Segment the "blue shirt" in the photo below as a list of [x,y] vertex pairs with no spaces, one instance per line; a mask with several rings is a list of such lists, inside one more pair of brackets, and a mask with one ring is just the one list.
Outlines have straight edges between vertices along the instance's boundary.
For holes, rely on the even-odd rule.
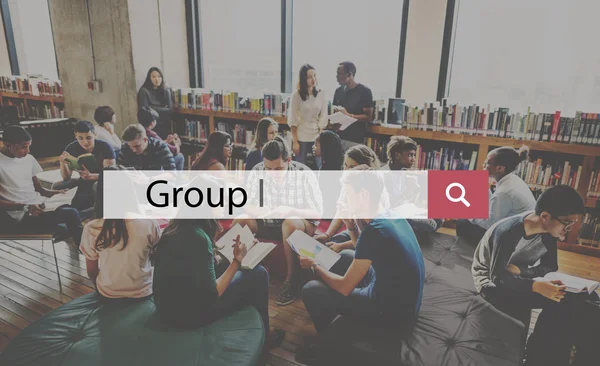
[[[106,142],[101,140],[96,139],[94,143],[94,147],[91,153],[95,158],[98,166],[102,167],[105,159],[112,160],[110,159],[115,159],[115,155],[114,151],[110,145]],[[74,157],[78,157],[88,152],[80,145],[78,141],[72,141],[64,150]],[[91,173],[99,173],[99,171],[91,171]]]
[[263,161],[262,157],[261,150],[258,149],[254,149],[248,153],[246,160],[246,165],[245,170],[252,170],[252,168]]
[[412,319],[418,314],[422,300],[425,272],[424,262],[421,250],[413,230],[405,219],[387,219],[383,217],[378,217],[370,222],[361,233],[356,244],[355,259],[367,259],[372,261],[372,265],[375,272],[374,294],[377,305],[382,314],[397,319]]

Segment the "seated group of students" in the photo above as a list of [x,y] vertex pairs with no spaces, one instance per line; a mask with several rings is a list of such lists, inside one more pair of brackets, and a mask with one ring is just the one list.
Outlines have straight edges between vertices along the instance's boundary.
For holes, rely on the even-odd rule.
[[[253,305],[261,315],[267,336],[265,351],[281,343],[285,334],[282,330],[270,331],[268,309],[269,275],[261,265],[244,272],[239,266],[247,252],[245,244],[235,240],[234,261],[229,262],[217,254],[216,240],[223,230],[217,219],[172,220],[163,233],[155,221],[142,219],[111,220],[102,218],[102,175],[104,170],[131,168],[142,170],[172,170],[176,168],[173,153],[180,154],[178,136],[170,136],[166,142],[149,135],[157,119],[150,108],[141,108],[139,114],[139,125],[129,125],[122,134],[123,141],[117,159],[109,141],[96,140],[95,126],[83,120],[75,125],[76,140],[65,149],[65,154],[93,153],[106,169],[99,172],[80,171],[81,178],[76,184],[86,196],[74,201],[73,206],[64,206],[52,212],[44,212],[42,205],[45,198],[63,191],[44,189],[35,175],[43,170],[29,152],[32,137],[22,127],[8,127],[4,133],[4,146],[0,155],[0,220],[2,227],[17,230],[46,230],[63,223],[86,258],[88,273],[101,299],[106,302],[135,301],[153,295],[159,315],[179,327],[197,327],[210,323],[244,306]],[[238,218],[233,222],[245,225],[260,239],[280,239],[284,248],[288,271],[276,301],[281,306],[292,303],[299,293],[319,334],[339,315],[369,319],[381,326],[406,327],[414,322],[421,305],[425,273],[423,258],[415,232],[437,230],[442,220],[411,220],[386,218],[389,209],[400,203],[395,197],[382,198],[386,182],[376,176],[350,175],[344,175],[340,209],[347,212],[339,217],[361,216],[374,218],[333,220],[325,233],[316,233],[317,221],[291,218],[285,220]],[[544,309],[528,342],[528,364],[543,365],[558,364],[569,357],[571,345],[577,344],[577,365],[591,364],[593,347],[590,341],[595,323],[588,321],[586,303],[593,295],[566,293],[562,283],[535,279],[558,269],[557,240],[564,237],[584,212],[584,203],[579,194],[570,186],[558,186],[547,189],[536,202],[527,185],[513,173],[524,155],[509,146],[490,151],[484,167],[497,182],[496,192],[490,194],[490,219],[458,223],[457,232],[477,244],[472,271],[477,289],[485,299],[507,314],[518,318],[521,311],[540,307]],[[249,153],[246,169],[299,171],[311,169],[292,159],[291,150],[277,132],[276,122],[267,117],[259,122],[253,150]],[[382,168],[376,154],[365,145],[355,145],[344,152],[339,136],[333,131],[321,131],[312,151],[321,161],[320,170],[376,170]],[[296,256],[286,239],[296,230],[302,230],[341,254],[341,259],[328,271],[312,259]],[[208,138],[208,145],[191,167],[200,170],[225,170],[232,151],[232,137],[225,132],[215,132]],[[408,137],[393,136],[387,148],[389,163],[384,169],[398,170],[412,169],[418,144]],[[267,189],[276,190],[278,202],[270,205],[284,210],[303,201],[307,210],[315,208],[314,190],[297,185],[278,184]],[[308,345],[297,350],[297,359],[307,362],[314,354],[314,346]],[[95,207],[95,219],[82,226],[79,210]],[[71,173],[61,155],[61,174],[67,181]],[[304,284],[299,275],[312,273],[314,280]],[[115,121],[109,109],[102,107],[107,115],[99,121]],[[483,229],[474,239],[474,224]],[[346,231],[338,233],[345,224]]]

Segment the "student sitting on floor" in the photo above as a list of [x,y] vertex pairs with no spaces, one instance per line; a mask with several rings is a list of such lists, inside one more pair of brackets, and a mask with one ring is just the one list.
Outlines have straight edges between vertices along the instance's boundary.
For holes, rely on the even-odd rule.
[[[598,326],[597,317],[595,322],[589,317],[580,316],[586,313],[586,299],[597,299],[597,295],[565,293],[565,287],[561,281],[549,281],[537,278],[558,270],[557,251],[557,239],[564,240],[570,230],[584,212],[584,202],[580,195],[570,186],[561,185],[549,188],[540,196],[535,206],[535,211],[530,211],[501,220],[493,225],[484,235],[475,251],[472,272],[476,288],[486,300],[505,313],[528,324],[531,309],[543,308],[534,330],[527,343],[528,365],[568,365],[571,347],[574,343],[578,343],[577,349],[578,361],[586,360],[591,354],[595,354],[595,346],[587,347],[586,339],[594,339]],[[577,363],[577,365],[589,364],[593,363]]]
[[231,135],[222,131],[214,131],[209,137],[206,147],[194,161],[191,166],[191,170],[201,170],[205,171],[210,170],[226,170],[227,165],[233,151],[233,145]]
[[147,137],[145,128],[139,124],[129,125],[123,132],[122,137],[124,141],[121,151],[117,159],[117,164],[133,168],[137,170],[175,170],[175,164],[173,156],[167,144],[163,141],[151,137]]
[[[103,184],[100,180],[97,192],[97,198],[95,207],[97,219],[88,222],[83,230],[80,249],[86,258],[87,273],[102,298],[108,300],[125,298],[142,299],[152,295],[152,267],[150,261],[150,254],[160,238],[160,226],[155,220],[145,219],[103,219]],[[134,195],[124,193],[123,198],[130,201],[121,203],[132,212],[137,212],[138,206]],[[125,170],[123,166],[106,167],[106,170]],[[125,192],[130,192],[134,189],[132,185],[129,189],[123,188]]]
[[[247,225],[256,236],[263,239],[282,240],[284,248],[287,266],[286,280],[282,286],[276,300],[277,305],[284,306],[292,303],[296,299],[299,288],[299,282],[296,276],[297,258],[286,239],[296,230],[301,230],[311,236],[313,236],[319,221],[297,218],[280,219],[280,217],[291,217],[295,216],[308,217],[319,217],[323,207],[323,203],[317,179],[313,173],[300,176],[294,173],[300,171],[311,171],[306,165],[291,160],[291,150],[279,135],[273,140],[266,143],[262,150],[263,162],[254,167],[248,179],[248,187],[250,194],[245,209],[249,211],[258,206],[258,180],[259,172],[266,171],[287,171],[286,175],[265,176],[264,185],[264,191],[271,193],[265,197],[264,207],[277,207],[271,213],[276,214],[278,218],[274,219],[253,219],[243,216],[236,218],[232,224]],[[253,217],[260,216],[257,212]],[[303,214],[296,214],[301,210]]]
[[269,117],[265,117],[260,120],[257,125],[256,132],[252,146],[252,150],[248,154],[246,158],[244,170],[251,170],[256,165],[262,162],[262,158],[261,151],[264,144],[274,139],[278,132],[279,125],[276,121]]
[[99,127],[96,130],[96,135],[97,139],[108,143],[114,151],[117,157],[119,153],[121,148],[122,143],[118,135],[115,133],[114,126],[116,122],[116,115],[113,109],[109,106],[101,106],[95,109],[94,118]]
[[[156,126],[159,115],[156,111],[149,107],[141,107],[138,112],[138,121],[145,129],[147,137],[157,139],[163,142],[163,139],[155,132],[153,130]],[[185,160],[183,154],[180,153],[181,141],[177,134],[169,134],[165,142],[166,142],[173,156],[176,168],[176,170],[183,170]]]
[[[94,204],[95,197],[94,188],[95,184],[98,180],[98,176],[102,168],[108,166],[115,164],[115,157],[114,152],[108,143],[96,139],[95,127],[90,121],[78,121],[74,127],[76,141],[73,142],[66,146],[65,151],[59,156],[60,170],[63,181],[59,182],[53,184],[52,189],[69,189],[77,186],[78,190],[72,205],[80,211],[92,208]],[[68,159],[73,159],[90,152],[94,157],[96,162],[96,167],[87,167],[84,165],[78,172],[81,178],[71,179],[72,171],[69,166]]]
[[[225,244],[234,246],[234,261],[230,263],[223,259],[222,265],[217,265],[215,258],[216,247],[215,238],[222,229],[217,220],[211,219],[175,219],[170,222],[158,244],[153,258],[155,267],[153,284],[154,298],[158,314],[161,318],[177,327],[187,328],[200,327],[215,321],[247,306],[254,306],[261,315],[266,336],[265,349],[276,347],[282,342],[285,334],[280,329],[270,333],[268,308],[269,278],[268,273],[263,266],[258,265],[252,270],[242,271],[240,265],[247,253],[246,245],[239,242],[239,235],[235,243]],[[209,187],[214,191],[220,188],[211,178],[201,178],[205,183],[197,182],[195,186]],[[208,217],[212,215],[197,215]]]
[[[349,250],[342,251],[340,260],[329,271],[320,266],[313,258],[300,257],[300,267],[311,271],[317,279],[305,284],[302,293],[302,299],[318,333],[323,332],[336,316],[340,315],[364,319],[374,326],[391,325],[395,327],[406,327],[413,323],[420,309],[425,276],[423,256],[413,231],[405,219],[388,219],[387,212],[381,205],[381,197],[384,187],[383,179],[370,167],[360,166],[344,173],[342,180],[343,189],[346,193],[345,208],[346,212],[340,212],[340,217],[350,217],[358,215],[372,219],[343,219],[350,232],[360,232],[355,251]],[[304,363],[314,357],[315,348],[309,345],[297,350],[296,360]]]
[[[345,230],[338,234],[336,234],[341,228],[343,224],[342,220],[337,218],[332,220],[327,230],[322,234],[315,235],[314,238],[323,243],[338,253],[345,249],[355,249],[356,237],[353,237],[349,231]],[[348,170],[360,165],[365,165],[374,169],[380,169],[380,162],[374,151],[365,145],[354,145],[346,151],[344,158],[343,170]],[[382,200],[384,206],[387,206],[387,195]],[[338,200],[344,200],[343,194],[340,194]]]
[[80,243],[82,228],[79,212],[74,208],[67,206],[58,207],[55,211],[44,212],[43,205],[46,199],[62,192],[54,190],[48,190],[42,187],[36,175],[43,171],[39,164],[33,156],[29,155],[29,149],[32,143],[32,139],[29,133],[23,128],[19,126],[10,126],[4,130],[3,136],[4,144],[0,153],[0,224],[3,233],[57,233],[60,224],[66,224],[69,234],[78,247]]
[[344,161],[344,152],[342,148],[341,140],[337,134],[329,130],[321,132],[317,138],[313,147],[313,155],[321,161],[321,165],[319,166],[319,170],[334,171],[342,170]]
[[[412,169],[416,160],[417,142],[406,136],[392,136],[387,146],[387,150],[388,164],[382,167],[382,170],[390,170],[397,171]],[[402,184],[415,184],[408,181],[405,182],[397,181],[398,176],[394,175],[386,175],[386,188],[390,195],[390,208],[394,208],[404,203],[407,199],[403,194]],[[416,233],[423,232],[433,232],[440,228],[444,220],[438,219],[406,219]],[[415,192],[412,190],[407,190],[403,192]],[[413,198],[407,198],[412,200]]]
[[489,219],[479,219],[457,220],[456,231],[457,235],[464,238],[473,245],[477,245],[487,230],[495,223],[502,219],[533,210],[536,204],[535,198],[527,184],[519,177],[513,173],[521,161],[527,159],[529,150],[526,146],[522,146],[519,150],[509,147],[500,147],[489,152],[484,163],[484,168],[489,172],[489,176],[495,180],[496,184],[496,188],[493,195],[490,190],[489,213]]

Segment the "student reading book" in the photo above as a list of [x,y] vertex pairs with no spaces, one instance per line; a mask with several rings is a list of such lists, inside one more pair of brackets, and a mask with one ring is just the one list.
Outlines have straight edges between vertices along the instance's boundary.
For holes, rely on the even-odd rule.
[[277,246],[273,243],[259,242],[254,237],[254,235],[248,226],[241,226],[240,224],[236,224],[216,242],[219,253],[225,257],[230,262],[235,260],[233,244],[237,236],[240,236],[240,241],[246,245],[248,252],[241,264],[241,269],[253,269]]
[[301,230],[297,230],[288,238],[288,242],[294,251],[300,256],[308,257],[313,259],[321,266],[328,270],[340,259],[340,255],[311,237]]
[[567,292],[575,293],[579,293],[586,292],[590,294],[596,290],[600,286],[599,282],[594,281],[556,272],[550,272],[542,278],[536,278],[533,280],[548,281],[561,281],[566,287]]
[[72,171],[77,171],[86,169],[91,172],[100,172],[101,169],[93,154],[89,153],[85,153],[77,157],[71,156],[67,156],[65,159],[68,164],[69,169]]

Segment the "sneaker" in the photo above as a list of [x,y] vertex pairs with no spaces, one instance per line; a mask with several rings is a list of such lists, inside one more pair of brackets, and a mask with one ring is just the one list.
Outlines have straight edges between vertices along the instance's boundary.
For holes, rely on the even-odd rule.
[[296,347],[295,361],[303,364],[308,365],[314,364],[317,359],[317,348],[315,344],[308,344],[300,346]]
[[294,302],[296,298],[295,292],[290,281],[285,281],[281,287],[280,290],[279,295],[278,295],[276,300],[276,304],[280,306],[285,306],[290,304]]

